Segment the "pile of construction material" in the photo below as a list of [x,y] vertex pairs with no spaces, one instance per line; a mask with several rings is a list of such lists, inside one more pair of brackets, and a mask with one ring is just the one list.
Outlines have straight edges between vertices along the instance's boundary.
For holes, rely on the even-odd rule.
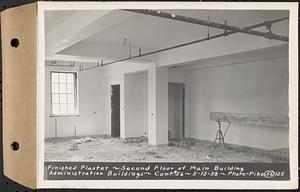
[[147,143],[148,140],[147,137],[143,136],[139,137],[133,137],[124,139],[123,143]]
[[76,139],[75,141],[75,145],[74,143],[70,149],[70,151],[72,151],[79,150],[79,146],[77,145],[88,143],[93,141],[94,139],[90,137],[83,137],[85,138]]

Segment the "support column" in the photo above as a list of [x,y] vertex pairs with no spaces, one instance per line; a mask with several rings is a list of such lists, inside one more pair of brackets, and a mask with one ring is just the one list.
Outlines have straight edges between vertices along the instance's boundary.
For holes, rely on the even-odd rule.
[[154,66],[153,68],[149,70],[148,82],[149,92],[149,126],[148,135],[149,143],[155,145],[168,144],[168,69],[165,67],[158,67]]
[[168,144],[168,68],[166,67],[158,67],[160,68],[156,68],[156,117],[156,135],[157,139],[156,144]]
[[120,79],[120,138],[125,139],[126,135],[125,137],[125,77],[124,73],[123,73]]
[[148,70],[148,140],[149,144],[151,144],[155,145],[156,143],[156,79],[156,67],[155,62]]

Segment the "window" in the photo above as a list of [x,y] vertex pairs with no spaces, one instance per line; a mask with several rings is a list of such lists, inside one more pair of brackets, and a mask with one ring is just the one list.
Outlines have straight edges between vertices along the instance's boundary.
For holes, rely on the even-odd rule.
[[77,114],[77,73],[73,72],[51,72],[51,99],[52,115],[73,115]]

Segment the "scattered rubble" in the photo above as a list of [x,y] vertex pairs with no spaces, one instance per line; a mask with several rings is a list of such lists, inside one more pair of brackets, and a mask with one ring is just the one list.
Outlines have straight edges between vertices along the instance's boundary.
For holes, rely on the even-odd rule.
[[207,156],[206,154],[206,159],[214,158],[213,157],[213,156],[209,154]]
[[72,144],[72,147],[68,150],[71,151],[79,150],[79,146],[77,146],[83,144],[87,143],[92,142],[94,139],[90,137],[86,137],[79,139],[75,139],[75,143],[74,141],[75,144]]
[[143,136],[139,137],[133,137],[124,139],[123,143],[147,143],[148,140],[147,137]]
[[279,149],[266,151],[266,153],[262,155],[266,155],[271,157],[272,159],[282,161],[288,161],[289,159],[289,149],[287,148],[283,148]]
[[78,141],[82,143],[87,143],[93,141],[94,139],[90,137],[84,137],[86,138],[82,138]]
[[155,155],[156,153],[157,152],[150,151],[146,151],[145,154],[148,155]]
[[82,137],[84,138],[76,139],[74,140],[75,144],[81,144],[85,143],[92,142],[94,139],[90,137]]
[[47,139],[45,142],[45,161],[95,161],[108,162],[112,161],[131,162],[196,162],[265,162],[269,163],[276,162],[287,162],[289,153],[288,149],[265,150],[230,144],[216,144],[212,141],[200,140],[188,138],[182,139],[169,139],[169,145],[157,146],[149,145],[147,137],[139,137],[123,139],[106,136],[94,136],[90,137],[85,137],[76,139],[72,138],[59,138]]
[[70,151],[80,150],[79,149],[77,144],[75,144],[73,145],[72,146],[69,150]]
[[169,141],[168,146],[175,146],[175,144],[171,142],[170,143]]
[[159,159],[165,158],[159,155],[155,155],[154,158]]

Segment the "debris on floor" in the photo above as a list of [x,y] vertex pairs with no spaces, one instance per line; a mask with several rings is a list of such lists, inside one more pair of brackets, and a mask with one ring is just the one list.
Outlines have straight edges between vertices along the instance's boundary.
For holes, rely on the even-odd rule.
[[77,144],[73,144],[71,148],[68,150],[72,151],[79,150],[78,145]]
[[213,156],[208,154],[207,156],[206,154],[206,159],[214,158],[213,157]]
[[289,153],[288,149],[265,150],[249,147],[230,144],[216,144],[212,141],[193,139],[189,138],[179,139],[169,139],[169,145],[157,146],[149,145],[147,137],[139,137],[123,139],[111,137],[106,135],[102,136],[98,136],[84,137],[79,139],[69,138],[59,138],[47,139],[45,142],[45,161],[87,161],[110,162],[114,161],[123,162],[264,162],[268,163],[279,162],[287,162]]
[[143,136],[139,137],[135,137],[127,138],[122,142],[127,143],[138,143],[147,142],[148,141],[147,137]]
[[165,158],[159,155],[155,155],[154,158],[160,159]]
[[94,139],[90,137],[84,137],[86,138],[82,138],[78,140],[76,140],[77,145],[78,144],[87,143],[93,141]]
[[287,148],[280,148],[282,149],[271,150],[267,151],[266,155],[268,155],[272,157],[274,159],[284,161],[288,161],[289,159],[289,149]]
[[156,153],[157,152],[150,151],[146,151],[145,154],[150,155],[155,155]]

